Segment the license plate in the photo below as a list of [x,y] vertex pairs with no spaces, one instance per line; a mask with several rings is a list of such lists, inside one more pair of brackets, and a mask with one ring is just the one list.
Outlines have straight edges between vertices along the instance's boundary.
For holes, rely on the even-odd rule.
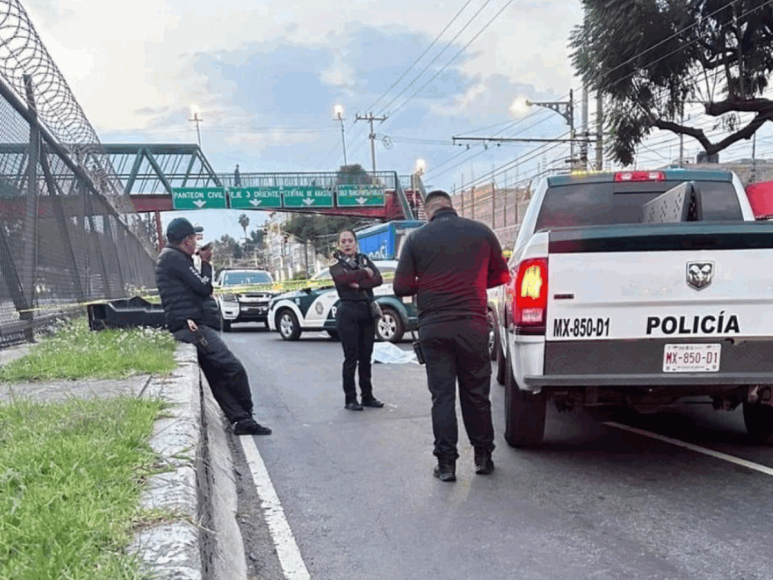
[[664,349],[663,368],[663,372],[718,372],[720,365],[721,344],[666,344]]

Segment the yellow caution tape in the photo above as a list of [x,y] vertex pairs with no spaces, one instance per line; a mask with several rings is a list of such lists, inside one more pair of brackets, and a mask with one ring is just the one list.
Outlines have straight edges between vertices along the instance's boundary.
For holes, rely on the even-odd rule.
[[[306,289],[315,289],[323,287],[334,287],[334,283],[332,279],[325,279],[323,280],[303,280],[280,282],[272,284],[241,285],[239,286],[217,287],[214,292],[216,295],[233,294],[242,294],[252,292],[258,292],[281,293],[297,290]],[[381,276],[385,283],[394,280],[394,273],[389,273]]]
[[[214,294],[218,295],[235,294],[242,294],[252,292],[282,293],[297,290],[305,289],[334,288],[334,283],[332,279],[322,280],[303,280],[280,282],[272,284],[267,284],[219,287],[214,290]],[[75,302],[48,304],[17,311],[19,314],[52,311],[59,311],[71,309],[83,308],[92,305],[104,304],[118,300],[128,300],[135,297],[139,297],[153,304],[160,304],[160,299],[157,289],[142,289],[128,297],[120,298],[103,298],[80,302]],[[394,277],[394,273],[389,273],[382,276],[383,282],[391,282]]]

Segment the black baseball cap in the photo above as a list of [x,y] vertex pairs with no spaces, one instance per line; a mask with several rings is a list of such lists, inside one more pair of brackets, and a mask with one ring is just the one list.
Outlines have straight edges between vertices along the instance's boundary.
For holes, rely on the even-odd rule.
[[203,231],[203,227],[199,226],[193,226],[190,221],[185,218],[179,217],[174,219],[168,224],[166,234],[167,239],[171,242],[179,242],[189,235]]

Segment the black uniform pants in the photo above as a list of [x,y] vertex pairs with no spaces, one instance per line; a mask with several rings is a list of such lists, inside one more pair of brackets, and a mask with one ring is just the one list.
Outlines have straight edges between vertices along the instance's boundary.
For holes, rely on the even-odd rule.
[[241,363],[222,340],[218,332],[211,328],[203,325],[199,325],[199,333],[203,338],[203,342],[196,333],[192,333],[187,327],[174,332],[175,338],[179,341],[196,345],[200,367],[206,377],[213,395],[231,424],[243,419],[248,418],[252,415],[253,405],[247,372]]
[[371,363],[375,337],[375,321],[370,312],[370,306],[368,302],[362,301],[346,301],[342,300],[339,304],[336,314],[336,327],[344,352],[344,359],[342,373],[345,402],[354,402],[357,398],[355,382],[355,371],[358,371],[360,391],[363,399],[371,398],[373,394]]
[[432,397],[432,419],[434,438],[434,455],[441,460],[451,461],[457,458],[458,430],[455,407],[456,383],[458,379],[461,412],[467,434],[473,447],[489,451],[494,449],[494,433],[491,415],[490,390],[491,365],[488,348],[488,329],[486,319],[468,318],[447,322],[421,324],[419,331],[420,342],[425,361],[429,387]]

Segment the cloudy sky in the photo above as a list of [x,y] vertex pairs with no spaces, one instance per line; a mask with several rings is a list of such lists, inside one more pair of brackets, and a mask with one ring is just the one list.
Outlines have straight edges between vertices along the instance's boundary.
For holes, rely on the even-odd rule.
[[[335,171],[343,162],[341,126],[333,117],[334,105],[343,105],[348,162],[372,167],[365,122],[354,122],[357,114],[387,115],[387,121],[376,125],[376,167],[409,175],[419,158],[426,160],[425,184],[450,191],[518,159],[505,174],[494,175],[499,185],[512,184],[560,161],[568,155],[563,145],[507,144],[490,148],[453,146],[452,135],[555,138],[563,136],[569,126],[559,114],[537,106],[515,116],[510,107],[517,98],[546,102],[567,100],[570,88],[578,102],[581,84],[572,74],[567,43],[570,31],[582,18],[580,0],[371,0],[298,0],[293,7],[278,0],[247,2],[236,0],[136,0],[132,2],[25,0],[24,5],[45,44],[103,142],[196,143],[196,129],[190,120],[192,104],[200,109],[202,149],[217,172],[231,172],[237,163],[243,172]],[[192,213],[206,228],[207,237],[240,236],[236,211]],[[660,150],[663,158],[679,153]]]

